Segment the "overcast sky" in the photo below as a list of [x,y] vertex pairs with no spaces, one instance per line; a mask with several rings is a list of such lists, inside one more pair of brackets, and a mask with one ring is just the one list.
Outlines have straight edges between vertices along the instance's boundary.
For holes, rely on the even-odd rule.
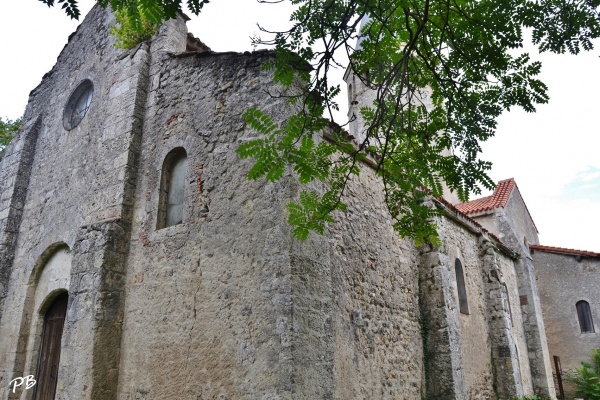
[[[531,55],[542,60],[543,66],[541,78],[549,86],[550,104],[539,106],[536,114],[529,114],[517,109],[503,115],[495,138],[484,144],[483,158],[493,162],[491,176],[495,181],[514,177],[540,233],[541,244],[596,251],[600,250],[600,44],[593,52],[576,56],[564,55],[539,55],[534,50]],[[14,119],[23,114],[29,92],[39,84],[43,75],[52,68],[69,35],[77,26],[79,22],[69,20],[59,7],[50,9],[37,0],[1,0],[0,6],[0,116]],[[260,5],[251,0],[215,0],[206,6],[205,12],[188,23],[188,29],[215,51],[238,51],[251,50],[250,36],[259,32],[256,26],[257,22],[273,30],[285,28],[289,13],[287,6]],[[90,0],[81,0],[79,4],[84,15],[94,3]]]

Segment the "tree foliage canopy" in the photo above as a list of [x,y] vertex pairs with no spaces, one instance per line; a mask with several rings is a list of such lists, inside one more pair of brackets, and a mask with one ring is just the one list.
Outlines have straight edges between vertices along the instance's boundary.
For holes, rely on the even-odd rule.
[[[246,121],[264,136],[240,146],[239,153],[242,157],[253,157],[256,162],[249,174],[250,179],[263,177],[272,182],[282,177],[287,167],[293,168],[302,184],[317,180],[327,183],[324,193],[304,191],[298,203],[289,205],[290,219],[298,238],[305,238],[310,231],[322,232],[333,210],[344,209],[343,196],[346,184],[368,153],[375,160],[384,184],[385,198],[398,232],[420,243],[427,239],[436,241],[436,231],[430,220],[437,213],[423,204],[426,195],[441,196],[443,181],[465,201],[470,193],[479,194],[482,188],[493,188],[493,183],[487,174],[492,165],[480,159],[481,143],[494,135],[497,117],[504,111],[518,106],[529,112],[535,111],[536,104],[548,102],[547,87],[538,79],[541,63],[531,61],[528,54],[515,51],[523,46],[523,30],[531,29],[534,44],[542,51],[578,53],[593,48],[592,40],[600,36],[600,0],[289,0],[297,7],[291,16],[291,28],[284,32],[272,32],[274,39],[255,42],[274,45],[277,57],[266,67],[273,69],[275,81],[290,88],[298,78],[305,82],[305,89],[289,97],[301,110],[282,127],[275,125],[270,116],[254,108],[245,113]],[[374,104],[360,110],[366,122],[366,138],[356,146],[347,135],[333,132],[331,142],[318,141],[317,134],[327,127],[337,106],[334,100],[340,89],[330,78],[331,68],[340,66],[337,60],[341,53],[349,54],[351,71],[377,94]],[[128,12],[134,26],[143,18],[155,23],[174,17],[182,5],[181,0],[98,0],[99,4]],[[78,15],[75,0],[57,0],[71,17]],[[187,0],[186,7],[197,15],[209,0]],[[51,6],[55,0],[39,0]],[[354,48],[360,34],[360,48]]]
[[1,155],[4,149],[10,142],[12,138],[18,131],[20,127],[21,122],[21,118],[13,121],[7,118],[5,120],[0,117],[0,153]]
[[143,16],[139,16],[139,18],[131,18],[131,15],[125,10],[119,10],[114,13],[118,25],[111,26],[110,33],[116,38],[115,47],[123,49],[128,49],[133,47],[139,43],[149,39],[158,29],[160,24],[155,22],[151,22]]

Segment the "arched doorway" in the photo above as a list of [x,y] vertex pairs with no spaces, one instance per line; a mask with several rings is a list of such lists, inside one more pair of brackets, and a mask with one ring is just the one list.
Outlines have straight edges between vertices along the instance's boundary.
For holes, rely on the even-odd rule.
[[60,357],[62,333],[66,314],[68,299],[68,292],[62,292],[59,296],[55,298],[44,315],[43,333],[36,378],[37,379],[35,400],[54,400],[57,382]]

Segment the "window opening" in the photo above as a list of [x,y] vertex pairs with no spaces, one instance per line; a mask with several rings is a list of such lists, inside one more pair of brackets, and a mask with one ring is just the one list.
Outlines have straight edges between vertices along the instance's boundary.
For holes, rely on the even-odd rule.
[[80,83],[70,96],[63,114],[63,125],[66,130],[70,130],[74,128],[79,124],[86,114],[90,106],[93,96],[93,83],[87,79]]
[[353,102],[354,98],[353,91],[353,85],[351,84],[349,85],[348,86],[348,102],[350,107],[354,104]]
[[510,301],[510,297],[508,287],[506,284],[507,283],[503,283],[506,295],[505,302],[506,300],[507,308],[508,310],[511,323],[511,325],[514,325],[513,318],[512,310]]
[[582,333],[595,333],[594,329],[593,324],[590,307],[587,301],[582,300],[578,302],[577,301],[576,306],[577,312],[581,330]]
[[465,284],[464,273],[462,264],[459,259],[456,259],[455,264],[455,270],[459,301],[459,308],[461,313],[469,315],[469,313],[466,288]]
[[185,186],[185,177],[187,170],[187,154],[183,148],[178,148],[171,151],[167,156],[163,164],[161,183],[157,229],[161,229],[167,227],[183,223],[183,210]]

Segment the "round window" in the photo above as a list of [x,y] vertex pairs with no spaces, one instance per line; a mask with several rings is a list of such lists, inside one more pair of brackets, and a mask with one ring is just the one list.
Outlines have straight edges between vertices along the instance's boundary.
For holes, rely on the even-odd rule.
[[91,81],[85,78],[72,93],[64,110],[63,119],[63,125],[66,130],[70,130],[76,127],[84,117],[91,103],[93,95],[93,85]]

